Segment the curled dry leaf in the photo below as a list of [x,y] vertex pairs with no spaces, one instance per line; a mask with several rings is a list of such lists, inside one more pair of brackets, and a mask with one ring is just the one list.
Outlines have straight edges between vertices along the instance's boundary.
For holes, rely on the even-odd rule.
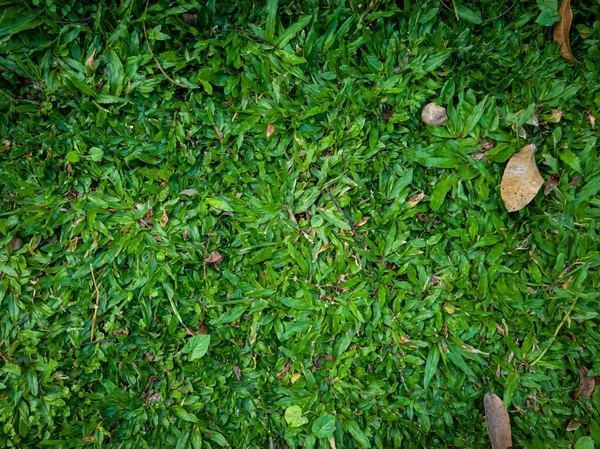
[[570,5],[570,0],[563,0],[559,9],[558,13],[561,18],[561,21],[555,24],[553,30],[553,37],[555,41],[560,43],[561,47],[561,53],[564,58],[569,60],[578,61],[571,52],[569,34],[573,16]]
[[590,124],[593,129],[595,126],[596,119],[595,116],[590,113],[587,115],[587,119]]
[[523,208],[531,202],[543,184],[543,179],[537,167],[534,154],[537,148],[535,144],[529,144],[521,148],[520,152],[513,155],[507,164],[500,186],[502,198],[506,207],[509,212],[517,211]]
[[444,126],[448,118],[446,110],[443,106],[438,105],[434,102],[431,102],[424,107],[421,113],[421,119],[424,124],[429,125],[440,126]]
[[269,124],[267,127],[266,136],[269,137],[274,133],[275,128],[273,124]]
[[95,48],[92,53],[86,60],[86,68],[92,70],[90,71],[95,71],[96,69],[96,67],[94,65],[94,59],[96,52]]
[[169,220],[169,218],[166,212],[167,211],[163,211],[163,213],[161,219],[161,226],[164,227],[166,226]]
[[558,177],[555,173],[550,180],[548,180],[544,189],[544,195],[548,195],[552,190],[552,186],[558,185],[559,178]]
[[582,397],[584,399],[589,399],[593,393],[595,389],[595,378],[587,376],[588,372],[588,368],[579,368],[578,372],[579,374],[579,389],[577,395],[578,397]]
[[566,430],[569,431],[574,431],[578,429],[581,425],[581,424],[580,420],[575,418],[576,419],[572,419],[569,423]]
[[217,251],[212,251],[207,258],[204,259],[204,263],[207,264],[212,263],[217,271],[219,271],[219,264],[221,263],[222,259],[222,258],[221,254]]
[[492,449],[506,449],[512,446],[511,426],[507,410],[505,408],[502,399],[488,390],[484,398],[484,403],[486,424],[492,447]]

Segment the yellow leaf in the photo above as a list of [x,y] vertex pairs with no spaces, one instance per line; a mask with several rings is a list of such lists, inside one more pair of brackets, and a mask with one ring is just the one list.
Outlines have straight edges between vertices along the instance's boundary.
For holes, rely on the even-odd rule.
[[564,58],[570,60],[577,61],[577,60],[572,53],[570,47],[569,33],[573,16],[570,5],[570,0],[563,0],[558,12],[562,20],[554,26],[553,33],[553,39],[561,44],[561,53]]
[[492,447],[492,449],[506,449],[512,446],[511,426],[507,410],[505,408],[502,399],[488,390],[484,398],[484,403],[486,424]]
[[537,167],[534,154],[537,147],[533,144],[523,146],[520,151],[512,156],[507,165],[500,186],[502,198],[506,207],[509,212],[517,211],[523,208],[530,202],[531,202],[543,184],[543,179]]
[[95,48],[92,53],[86,60],[86,68],[91,70],[95,72],[96,68],[94,65],[94,57],[96,52]]

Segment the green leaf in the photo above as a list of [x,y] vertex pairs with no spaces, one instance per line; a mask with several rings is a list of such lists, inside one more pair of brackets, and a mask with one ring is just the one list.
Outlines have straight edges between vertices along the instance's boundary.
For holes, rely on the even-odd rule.
[[547,10],[543,10],[536,19],[536,23],[545,26],[552,26],[556,23],[560,21],[560,17],[556,11]]
[[509,375],[506,382],[504,392],[503,401],[506,409],[509,409],[510,405],[511,405],[513,396],[517,388],[519,380],[519,373],[517,370],[513,370]]
[[316,438],[328,438],[332,436],[336,428],[335,423],[335,417],[330,414],[324,414],[315,420],[312,426],[312,431]]
[[283,417],[290,427],[299,427],[307,423],[308,423],[308,419],[302,416],[302,410],[299,406],[295,405],[287,408]]
[[89,151],[89,155],[92,160],[96,162],[98,162],[102,160],[104,153],[101,149],[96,147],[92,147]]
[[183,420],[189,422],[195,423],[199,421],[197,417],[195,415],[191,414],[186,411],[181,407],[177,406],[173,406],[172,409],[174,415]]
[[278,0],[267,0],[265,10],[267,15],[265,31],[265,39],[269,41],[273,40],[275,34],[275,30],[276,20],[277,14]]
[[452,186],[453,182],[452,178],[445,178],[438,181],[435,187],[431,197],[430,208],[435,211],[439,209],[443,203],[446,197]]
[[595,444],[593,440],[590,436],[586,436],[578,439],[574,446],[574,449],[593,449],[595,448]]
[[476,12],[466,7],[461,5],[462,6],[459,6],[457,10],[459,18],[462,19],[466,20],[470,22],[478,25],[482,23],[482,20],[479,12]]
[[312,19],[312,15],[305,15],[300,18],[297,22],[291,25],[280,35],[273,41],[274,45],[282,49],[295,35],[301,31],[310,23]]
[[230,212],[233,212],[233,208],[231,207],[229,203],[223,200],[215,198],[206,198],[206,203],[215,208],[219,210]]
[[357,421],[353,420],[348,423],[348,430],[355,440],[359,443],[361,447],[365,449],[370,449],[371,445],[367,436],[359,426]]
[[181,352],[188,354],[188,360],[191,361],[201,358],[207,353],[209,347],[210,339],[210,334],[201,334],[194,336],[190,337]]
[[66,158],[68,162],[74,163],[79,162],[80,158],[79,154],[75,151],[71,151],[67,153]]
[[436,345],[430,349],[425,366],[424,377],[424,389],[426,390],[437,371],[437,368],[440,356],[440,352],[438,346]]
[[482,101],[478,103],[469,117],[466,122],[461,134],[465,136],[469,135],[474,128],[482,117],[484,112],[488,97],[487,95]]

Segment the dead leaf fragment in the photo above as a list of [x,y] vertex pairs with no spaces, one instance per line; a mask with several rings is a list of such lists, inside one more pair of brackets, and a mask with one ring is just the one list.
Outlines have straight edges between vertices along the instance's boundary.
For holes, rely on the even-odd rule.
[[328,438],[328,441],[331,449],[337,449],[336,446],[336,444],[334,436],[332,436]]
[[23,247],[23,243],[22,239],[16,236],[14,236],[11,240],[10,244],[11,243],[13,251],[16,251],[22,248]]
[[488,391],[484,398],[484,403],[486,424],[492,447],[492,449],[506,449],[512,446],[511,426],[508,413],[504,406],[502,399],[490,391]]
[[563,0],[558,12],[562,20],[556,24],[553,29],[553,35],[554,41],[561,43],[561,53],[564,58],[569,60],[578,61],[571,52],[569,34],[573,16],[570,5],[570,0]]
[[574,418],[576,419],[572,419],[569,423],[566,430],[569,431],[574,431],[578,429],[581,425],[581,423],[578,419]]
[[222,259],[222,255],[217,251],[212,251],[207,258],[204,259],[204,263],[207,264],[212,263],[217,271],[219,271],[219,264],[221,263]]
[[590,113],[587,115],[587,119],[590,124],[593,129],[595,126],[596,119],[595,116]]
[[531,202],[543,184],[543,179],[537,167],[535,160],[535,152],[537,148],[535,144],[529,144],[521,148],[520,152],[513,155],[507,165],[500,185],[502,199],[508,211],[512,212],[520,210]]
[[273,124],[269,124],[267,127],[266,136],[269,137],[274,133],[275,128]]
[[193,24],[197,23],[197,19],[198,19],[196,14],[185,12],[187,13],[183,13],[181,17],[183,21],[187,24]]
[[91,71],[95,71],[96,69],[96,67],[94,65],[94,57],[96,52],[95,48],[92,53],[86,60],[86,69],[90,69]]
[[595,378],[587,376],[588,372],[588,368],[578,368],[579,376],[579,389],[577,395],[578,397],[582,397],[584,399],[589,399],[593,393],[595,389]]
[[414,207],[415,206],[424,198],[424,192],[421,192],[415,196],[412,197],[407,200],[407,203]]
[[169,220],[169,218],[166,212],[167,211],[163,211],[163,213],[161,219],[161,226],[164,227],[165,227]]
[[444,126],[448,118],[446,110],[443,106],[438,105],[434,102],[431,102],[424,107],[421,113],[421,119],[423,123],[427,125],[440,126]]

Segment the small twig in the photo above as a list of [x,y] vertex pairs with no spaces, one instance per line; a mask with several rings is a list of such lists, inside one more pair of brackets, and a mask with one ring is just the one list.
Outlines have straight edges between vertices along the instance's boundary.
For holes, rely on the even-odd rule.
[[445,0],[440,0],[441,3],[448,11],[453,12],[452,8],[449,7],[444,1]]
[[72,21],[57,21],[54,23],[61,24],[72,24],[76,23],[87,22],[91,21],[95,19],[96,18],[92,16]]
[[90,270],[92,277],[96,293],[96,299],[94,307],[94,311],[93,315],[91,331],[90,342],[93,342],[94,338],[95,325],[97,317],[97,312],[99,305],[100,294],[95,277],[92,263],[90,263]]
[[501,14],[492,18],[486,20],[485,22],[487,22],[495,20],[503,16],[512,10],[516,3],[516,0],[510,7]]
[[[344,217],[350,226],[354,233],[354,234],[359,240],[364,250],[368,252],[367,246],[358,232],[352,220],[347,214],[339,205],[333,196],[329,189],[327,192],[330,198],[338,210]],[[371,261],[367,259],[370,268],[371,274],[371,278],[373,294],[375,291],[375,282],[373,265]]]
[[[10,361],[10,359],[7,354],[5,354],[1,349],[0,351],[0,355],[4,360],[7,363],[11,362]],[[0,342],[0,348],[4,345],[5,341],[3,340],[1,341]]]
[[163,75],[171,82],[176,85],[187,89],[187,86],[176,81],[171,78],[165,71],[160,64],[157,58],[151,48],[147,33],[146,24],[145,25],[146,18],[146,14],[149,4],[149,0],[147,0],[144,13],[143,29],[147,47],[157,66]]
[[569,317],[575,306],[579,297],[580,292],[578,292],[571,306],[556,329],[547,346],[537,358],[531,363],[531,367],[535,366],[541,360],[552,345],[562,327]]
[[268,45],[272,47],[272,48],[276,48],[276,47],[272,42],[257,35],[242,29],[232,28],[234,29],[215,30],[214,33],[216,34],[220,34],[229,32],[240,33],[252,38],[260,42]]
[[111,343],[119,341],[116,339],[102,339],[100,340],[96,340],[82,343],[80,346],[81,347],[88,346],[86,345],[105,343]]

